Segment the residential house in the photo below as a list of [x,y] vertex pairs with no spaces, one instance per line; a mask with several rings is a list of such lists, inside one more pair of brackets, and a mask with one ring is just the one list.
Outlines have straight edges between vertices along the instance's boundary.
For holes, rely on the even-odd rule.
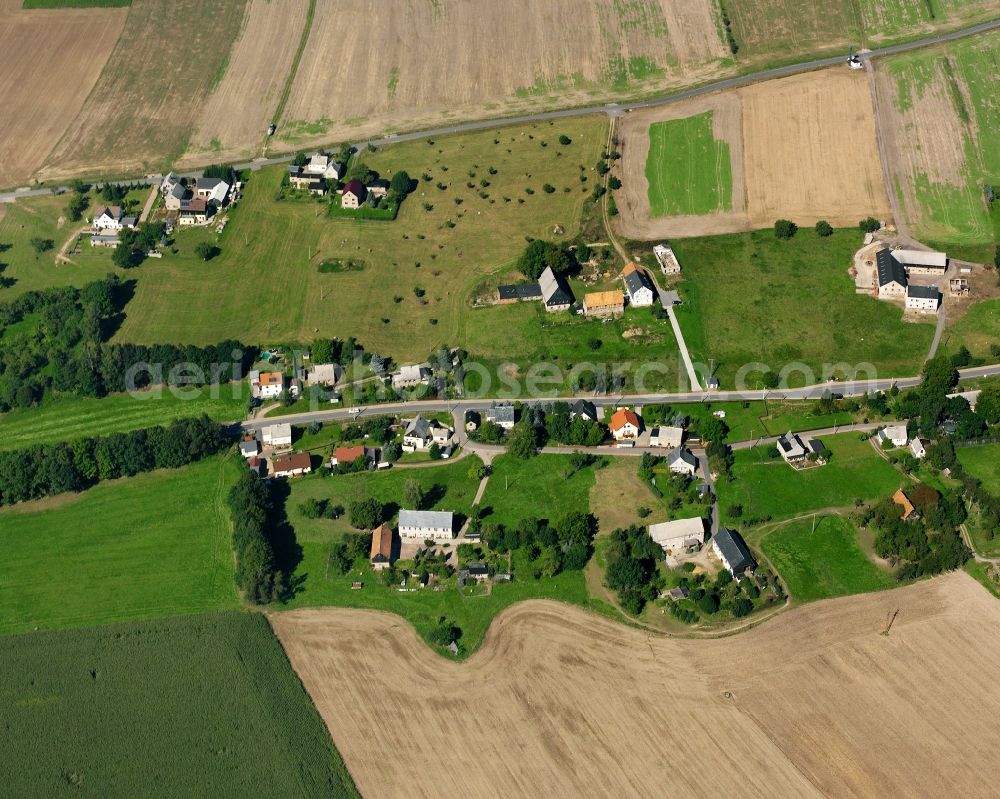
[[208,207],[205,200],[200,198],[180,200],[178,211],[178,221],[180,225],[185,226],[201,225],[206,224],[209,216]]
[[347,209],[358,209],[368,195],[364,186],[358,178],[353,178],[345,184],[342,195],[341,206]]
[[880,444],[889,441],[895,447],[902,447],[907,445],[909,441],[906,425],[892,425],[884,428],[879,431],[877,437]]
[[756,562],[739,533],[723,528],[712,537],[712,550],[733,577],[740,578],[748,571],[752,573],[756,568]]
[[664,598],[668,598],[675,602],[679,602],[688,597],[690,592],[688,588],[684,586],[677,586],[670,589],[660,596]]
[[425,511],[401,509],[399,513],[399,533],[402,538],[419,539],[448,540],[454,538],[454,513],[446,511]]
[[543,304],[547,312],[555,312],[567,310],[573,304],[573,294],[561,276],[557,276],[549,266],[542,273],[539,280]]
[[179,211],[182,202],[193,198],[193,193],[182,184],[179,182],[173,184],[170,188],[164,195],[164,205],[167,211]]
[[479,412],[475,410],[470,409],[465,411],[464,417],[465,423],[465,428],[467,432],[473,432],[478,429],[481,424],[481,416]]
[[255,457],[251,457],[245,461],[250,472],[260,477],[265,477],[267,473],[266,462],[263,458]]
[[674,449],[680,447],[683,442],[685,430],[681,427],[673,426],[657,426],[652,429],[649,444],[654,447],[661,447]]
[[903,521],[913,521],[920,518],[920,514],[902,489],[898,489],[892,497],[893,502],[901,507],[901,517]]
[[285,389],[285,374],[278,372],[271,372],[263,373],[255,370],[250,372],[250,384],[252,396],[267,399],[279,397]]
[[175,187],[179,186],[183,187],[185,179],[178,176],[175,172],[171,171],[165,176],[161,182],[160,191],[164,197],[171,193]]
[[636,439],[641,431],[642,425],[642,419],[633,411],[626,408],[619,408],[612,416],[609,426],[610,432],[616,441],[628,440],[632,440]]
[[898,249],[892,251],[892,257],[905,268],[908,274],[927,274],[942,275],[947,271],[948,260],[945,253],[914,250]]
[[343,465],[352,464],[360,458],[365,458],[370,462],[373,458],[373,452],[360,445],[355,446],[343,447],[335,448],[330,462],[332,467]]
[[404,451],[411,452],[426,449],[430,446],[431,440],[431,423],[423,417],[419,415],[410,420],[404,430],[402,447]]
[[667,457],[667,465],[671,473],[692,476],[696,473],[698,466],[698,460],[691,451],[684,447],[680,447],[672,451]]
[[921,459],[926,456],[926,447],[929,442],[919,438],[914,438],[910,443],[910,449],[914,458]]
[[904,297],[908,283],[907,276],[904,268],[892,255],[891,251],[887,248],[879,251],[876,255],[876,273],[879,298]]
[[397,391],[404,389],[411,388],[423,384],[427,384],[432,373],[429,367],[422,365],[403,365],[400,370],[392,375],[391,382],[392,388]]
[[591,292],[584,295],[583,308],[586,316],[604,317],[606,318],[624,314],[624,293],[618,289],[609,291]]
[[492,403],[486,414],[487,421],[491,422],[499,426],[505,430],[510,430],[515,425],[515,410],[512,404],[508,403]]
[[598,410],[593,402],[583,399],[578,399],[572,405],[570,409],[570,418],[573,419],[580,417],[595,423],[599,420]]
[[776,443],[779,452],[786,463],[793,463],[800,462],[806,459],[808,452],[798,435],[790,431],[779,437]]
[[127,227],[132,229],[135,225],[135,217],[125,216],[123,210],[120,206],[112,206],[100,205],[95,208],[92,223],[93,230],[112,231],[119,231]]
[[666,245],[660,244],[654,246],[653,251],[654,255],[659,263],[662,271],[664,275],[680,274],[681,268],[672,249]]
[[653,541],[659,545],[665,552],[676,553],[690,547],[703,545],[705,538],[705,523],[701,517],[695,517],[648,525],[648,533]]
[[201,177],[196,180],[194,192],[197,199],[204,200],[206,204],[211,205],[217,208],[224,205],[230,189],[230,184],[218,177]]
[[294,190],[305,191],[315,196],[325,196],[327,192],[328,188],[327,184],[324,178],[313,173],[309,173],[301,166],[293,164],[288,167],[289,184]]
[[241,455],[246,458],[255,458],[261,454],[261,448],[260,444],[255,437],[248,435],[240,442],[239,447]]
[[909,310],[913,310],[924,313],[936,313],[939,307],[941,295],[939,289],[935,286],[925,286],[911,284],[907,286],[905,294],[905,307]]
[[464,585],[470,581],[478,583],[488,581],[490,576],[487,566],[481,562],[474,562],[468,564],[458,572],[459,583]]
[[281,423],[261,428],[262,443],[266,447],[270,447],[274,449],[278,449],[291,446],[292,442],[292,429],[290,423]]
[[300,476],[311,472],[311,456],[306,452],[301,452],[275,457],[272,461],[272,476],[277,478],[282,476],[286,478]]
[[342,368],[336,364],[329,363],[327,364],[313,364],[306,374],[305,380],[306,384],[311,386],[318,385],[332,386],[336,384],[342,374]]
[[333,160],[327,155],[321,152],[312,153],[307,156],[307,162],[301,168],[304,173],[329,180],[338,180],[343,176],[344,167],[342,163]]
[[384,523],[372,532],[372,539],[370,551],[370,564],[377,573],[392,565],[393,545],[393,530]]
[[622,272],[626,291],[628,295],[630,305],[637,307],[648,307],[653,305],[657,295],[656,289],[647,273],[633,262],[629,262]]

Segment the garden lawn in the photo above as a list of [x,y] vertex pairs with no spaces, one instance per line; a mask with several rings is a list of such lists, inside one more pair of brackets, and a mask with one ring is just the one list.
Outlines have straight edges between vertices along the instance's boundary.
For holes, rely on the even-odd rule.
[[554,520],[571,511],[589,512],[589,495],[595,480],[595,470],[600,467],[600,462],[567,476],[571,455],[540,455],[524,461],[505,454],[494,459],[490,479],[481,502],[482,508],[490,508],[491,512],[483,517],[484,521],[514,525],[523,518],[531,517]]
[[0,449],[15,449],[37,444],[51,443],[168,424],[177,419],[205,415],[220,422],[242,419],[245,415],[246,399],[238,394],[246,388],[245,383],[218,387],[218,398],[212,398],[210,389],[193,391],[190,399],[183,399],[166,390],[158,395],[156,389],[134,395],[117,394],[98,399],[71,395],[48,396],[38,408],[16,410],[0,415]]
[[871,500],[890,495],[904,483],[902,475],[876,452],[868,441],[861,439],[856,432],[823,437],[823,442],[833,455],[827,465],[811,467],[800,471],[794,470],[779,457],[771,458],[767,455],[769,447],[763,446],[734,453],[733,482],[719,480],[716,485],[723,521],[735,525],[740,525],[740,518],[730,518],[727,511],[736,503],[744,508],[743,517],[781,519],[823,509],[851,506],[856,498]]
[[[863,378],[872,372],[863,365],[874,365],[878,378],[916,374],[927,353],[933,334],[933,323],[903,323],[901,308],[857,293],[848,272],[854,251],[863,243],[858,230],[840,230],[823,239],[810,230],[801,230],[790,240],[778,240],[771,229],[743,234],[676,240],[672,245],[684,269],[685,282],[680,285],[685,302],[676,312],[694,362],[716,361],[723,390],[733,388],[737,372],[747,364],[762,363],[778,374],[787,366],[793,370],[788,377],[789,388],[819,382],[830,376],[825,365],[845,363]],[[762,387],[758,369],[745,376],[746,388]]]
[[[212,229],[178,231],[177,252],[133,270],[139,284],[117,338],[122,341],[208,343],[231,337],[252,341],[309,341],[319,335],[353,337],[369,351],[390,355],[401,363],[424,358],[441,343],[462,347],[471,291],[488,275],[520,256],[527,237],[551,238],[558,224],[569,238],[579,229],[583,208],[599,178],[594,166],[606,141],[607,119],[596,116],[458,135],[383,147],[377,153],[361,152],[355,157],[388,178],[402,168],[420,184],[402,205],[396,221],[328,218],[324,201],[275,198],[286,170],[281,165],[254,172],[221,237]],[[317,268],[324,260],[364,260],[363,270],[321,274]],[[194,247],[203,239],[218,244],[222,252],[207,264],[195,256]],[[510,335],[508,357],[516,358],[525,343]],[[569,145],[558,144],[560,133],[573,140]],[[542,190],[546,182],[557,190],[550,194]]]
[[804,602],[827,598],[890,588],[896,584],[891,575],[874,564],[860,549],[857,542],[857,532],[852,524],[843,517],[830,515],[806,518],[785,524],[766,534],[761,541],[761,547],[794,598]]
[[263,615],[227,612],[179,618],[122,624],[94,629],[35,633],[0,638],[0,712],[4,719],[5,739],[0,754],[6,796],[78,796],[96,797],[191,796],[358,797],[357,791],[324,726]]
[[654,123],[649,128],[649,149],[645,173],[649,184],[648,197],[652,216],[700,215],[732,209],[732,169],[728,143],[714,138],[712,125],[714,112],[709,111],[688,118]]
[[233,458],[219,456],[175,470],[164,470],[102,484],[78,495],[69,494],[0,509],[0,541],[5,567],[0,575],[0,634],[26,630],[74,627],[232,608],[239,604],[233,577],[230,522],[224,499],[240,468]]
[[991,363],[997,360],[990,347],[1000,345],[1000,300],[994,299],[978,302],[971,306],[966,313],[947,330],[944,343],[946,351],[954,355],[963,344],[975,357]]

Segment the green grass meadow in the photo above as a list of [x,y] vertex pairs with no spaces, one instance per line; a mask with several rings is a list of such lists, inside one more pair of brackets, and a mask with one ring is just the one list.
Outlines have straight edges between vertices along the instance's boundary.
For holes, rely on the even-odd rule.
[[870,500],[890,495],[903,483],[903,476],[876,452],[868,441],[861,440],[857,433],[846,433],[821,438],[833,457],[828,464],[796,471],[780,458],[770,459],[765,446],[736,452],[732,483],[720,479],[716,486],[722,522],[739,526],[740,520],[729,517],[728,509],[735,504],[743,505],[746,514],[758,517],[766,515],[778,520],[828,508],[840,508],[852,505],[855,498]]
[[771,563],[781,576],[793,597],[802,602],[892,588],[896,583],[889,573],[881,569],[867,557],[858,545],[856,528],[846,519],[839,516],[828,515],[802,519],[783,525],[766,534],[761,541],[761,547]]
[[64,395],[47,398],[36,408],[14,410],[0,416],[0,449],[16,449],[38,444],[53,443],[159,425],[167,425],[177,419],[204,415],[221,422],[244,419],[247,399],[238,395],[247,385],[217,386],[217,397],[212,398],[212,389],[193,390],[187,399],[166,389],[140,392],[135,395],[117,394],[101,398],[93,398]]
[[974,357],[986,359],[990,362],[997,361],[991,350],[991,345],[1000,344],[1000,299],[979,301],[971,306],[964,315],[948,328],[942,341],[942,345],[947,352],[954,353],[963,345],[968,348]]
[[[177,252],[133,270],[139,284],[117,337],[122,341],[208,343],[231,337],[252,341],[310,340],[318,335],[354,336],[367,350],[390,354],[400,362],[423,357],[441,343],[457,346],[468,322],[470,294],[483,278],[516,259],[525,246],[525,236],[552,238],[554,226],[561,225],[569,237],[579,228],[584,205],[599,177],[594,167],[606,139],[606,120],[596,117],[542,123],[389,146],[374,153],[362,152],[355,157],[387,177],[404,168],[420,185],[403,204],[395,222],[327,217],[325,204],[305,199],[274,200],[285,170],[281,165],[254,173],[223,234],[216,236],[214,229],[179,231]],[[319,273],[318,264],[332,259],[365,261],[362,271]],[[222,253],[206,264],[193,251],[202,239],[217,243]],[[516,358],[519,339],[511,335],[511,356]],[[571,138],[569,146],[558,143],[560,134]],[[549,195],[542,190],[547,183],[557,190]]]
[[131,798],[142,796],[179,797],[355,797],[359,795],[322,722],[265,618],[257,613],[229,612],[122,624],[85,630],[33,633],[0,638],[0,707],[5,733],[0,756],[5,796]]
[[995,496],[1000,496],[1000,445],[986,445],[974,447],[963,447],[956,449],[956,454],[960,462],[967,471],[982,482],[985,489]]
[[[812,373],[791,372],[787,381],[791,387],[818,382],[826,378],[824,364],[847,363],[852,369],[871,363],[880,378],[915,374],[925,357],[933,335],[933,323],[903,323],[900,308],[856,293],[848,270],[862,238],[857,230],[839,230],[827,238],[820,238],[810,230],[801,230],[789,241],[778,240],[770,229],[749,233],[677,240],[672,243],[686,277],[680,288],[685,302],[676,312],[693,360],[706,364],[714,358],[723,389],[733,388],[735,375],[744,365],[762,362],[778,373],[788,364],[804,364]],[[747,374],[748,389],[756,386],[753,372]]]
[[565,477],[571,470],[569,466],[570,455],[545,455],[525,460],[505,455],[493,459],[492,473],[481,503],[484,508],[491,508],[491,513],[483,519],[511,526],[526,517],[554,520],[571,511],[588,509],[590,490],[594,484],[596,464]]
[[709,111],[689,118],[653,123],[649,129],[649,149],[645,172],[649,184],[648,197],[652,216],[702,215],[732,209],[732,169],[728,143],[714,138],[712,126],[713,113]]
[[0,635],[28,630],[66,628],[238,607],[233,575],[230,520],[224,499],[240,468],[232,457],[215,457],[175,470],[162,470],[99,485],[86,491],[0,509],[0,544],[6,565],[0,576]]

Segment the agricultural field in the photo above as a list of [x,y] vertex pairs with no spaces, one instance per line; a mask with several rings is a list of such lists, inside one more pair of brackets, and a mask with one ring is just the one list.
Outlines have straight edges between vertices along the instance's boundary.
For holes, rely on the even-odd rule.
[[649,186],[649,204],[653,216],[699,215],[732,209],[732,170],[728,143],[715,138],[713,131],[713,112],[706,112],[684,119],[653,123],[649,129],[649,153],[646,164],[646,175]]
[[861,0],[859,7],[863,29],[869,46],[878,46],[886,42],[903,38],[914,38],[937,30],[963,27],[994,18],[1000,13],[1000,2],[995,0],[881,0]]
[[94,87],[37,174],[40,179],[49,180],[81,176],[99,177],[106,174],[143,173],[166,168],[184,152],[202,110],[202,101],[226,73],[230,50],[240,32],[247,0],[220,0],[209,5],[193,0],[134,0],[119,38]]
[[[527,236],[551,238],[557,224],[571,237],[580,225],[582,210],[598,177],[594,166],[606,138],[606,121],[597,116],[517,127],[391,146],[357,157],[386,177],[404,168],[420,185],[403,204],[394,223],[326,217],[324,204],[308,200],[274,200],[285,167],[273,167],[254,173],[221,238],[211,230],[181,231],[176,240],[180,252],[134,270],[138,285],[117,338],[122,341],[208,343],[230,336],[253,341],[310,340],[319,335],[354,336],[367,350],[390,354],[400,362],[423,358],[439,344],[461,345],[464,332],[475,325],[476,313],[469,310],[469,295],[484,277],[519,257]],[[362,271],[320,273],[317,267],[326,259],[364,260]],[[198,241],[217,241],[222,253],[207,264],[193,253]],[[505,356],[518,358],[517,347],[506,347]],[[558,190],[548,195],[541,189],[547,182]],[[558,144],[560,134],[572,139],[569,145]],[[533,349],[533,343],[510,341]]]
[[[128,9],[68,9],[57,12],[21,10],[21,0],[0,0],[0,94],[4,99],[5,112],[0,119],[0,187],[22,186],[44,164],[49,153],[80,111],[89,93],[97,82],[125,25]],[[47,102],[38,102],[39,96],[45,96]],[[37,67],[44,62],[44,70]]]
[[[823,365],[847,364],[860,374],[880,377],[915,374],[926,355],[933,335],[932,323],[903,323],[901,308],[856,293],[847,271],[861,238],[857,230],[839,230],[825,239],[806,228],[789,241],[777,240],[772,231],[673,241],[674,250],[684,269],[680,290],[685,302],[676,312],[693,360],[706,364],[714,358],[723,388],[732,388],[738,371],[745,365],[762,362],[778,375],[785,366],[803,364],[809,371],[788,373],[789,386],[814,384],[828,378]],[[746,375],[747,389],[761,387],[759,371]]]
[[833,515],[817,515],[784,524],[764,534],[760,546],[770,563],[780,575],[792,597],[799,601],[806,602],[833,597],[887,589],[898,585],[888,572],[880,568],[867,557],[858,545],[856,527],[844,517]]
[[[728,52],[716,22],[714,4],[708,0],[617,0],[613,2],[557,0],[540,5],[529,0],[498,4],[483,0],[460,2],[453,0],[387,5],[376,0],[366,0],[346,6],[319,3],[277,136],[291,146],[311,141],[354,140],[395,130],[434,127],[446,120],[519,113],[558,106],[591,104],[599,100],[682,85],[718,74]],[[475,42],[473,47],[435,46],[443,42]]]
[[207,161],[247,160],[259,154],[267,129],[278,106],[284,88],[290,78],[296,49],[294,45],[306,24],[310,0],[249,0],[239,35],[224,67],[224,73],[202,105],[188,151],[179,166],[203,164]]
[[856,432],[822,437],[822,441],[832,453],[832,459],[825,465],[795,471],[779,457],[768,457],[768,445],[735,452],[732,482],[721,480],[716,485],[722,523],[739,526],[741,517],[733,518],[730,511],[736,504],[743,507],[743,516],[779,520],[815,511],[851,506],[856,498],[871,500],[889,496],[903,484],[903,476],[876,452],[869,441],[861,439]]
[[[955,573],[882,594],[847,597],[800,608],[736,636],[696,641],[654,636],[566,605],[548,602],[521,603],[497,617],[480,651],[463,663],[447,663],[427,648],[410,627],[391,615],[343,609],[310,609],[275,615],[273,625],[363,795],[490,796],[513,794],[754,795],[792,796],[989,795],[993,790],[990,767],[995,760],[992,738],[1000,700],[991,689],[1000,643],[992,632],[1000,621],[1000,604],[967,574]],[[372,759],[370,740],[376,733],[393,758]],[[888,639],[882,633],[893,609],[899,610]],[[476,768],[454,768],[455,762],[475,762]]]
[[1000,208],[989,209],[984,187],[1000,184],[1000,136],[995,121],[1000,102],[996,80],[997,66],[1000,61],[1000,33],[993,32],[949,44],[947,48],[934,48],[896,56],[879,63],[876,74],[885,141],[901,212],[916,237],[941,247],[982,245],[969,255],[985,260],[992,255],[992,245],[1000,239]]
[[357,789],[265,618],[258,614],[228,612],[72,631],[34,633],[0,638],[0,708],[5,721],[5,745],[0,748],[0,766],[5,774],[5,791],[12,796],[47,796],[134,797],[139,795],[242,797],[258,792],[269,797],[358,797]]
[[244,419],[248,399],[241,394],[247,388],[246,384],[217,386],[217,397],[213,397],[211,389],[193,389],[188,396],[175,394],[168,390],[153,390],[138,392],[134,395],[118,394],[100,398],[93,398],[64,395],[46,398],[38,408],[16,410],[0,415],[0,449],[16,449],[38,444],[50,443],[168,424],[177,419],[206,415],[219,422]]
[[[622,124],[621,190],[615,194],[621,214],[616,223],[624,235],[634,238],[704,235],[770,227],[776,218],[789,218],[803,227],[824,219],[836,226],[855,225],[860,218],[885,215],[889,208],[878,152],[874,119],[866,77],[839,67],[768,81],[629,115]],[[683,148],[668,131],[683,135],[687,143]]]
[[223,500],[239,471],[231,458],[216,457],[176,470],[160,471],[99,485],[85,492],[0,508],[0,544],[8,567],[0,579],[0,635],[28,630],[64,628],[209,611],[238,606],[233,574],[229,516]]

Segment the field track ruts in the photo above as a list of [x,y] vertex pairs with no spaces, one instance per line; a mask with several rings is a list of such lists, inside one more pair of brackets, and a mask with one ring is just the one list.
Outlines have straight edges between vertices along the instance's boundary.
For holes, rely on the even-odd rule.
[[[431,652],[407,623],[394,615],[342,609],[309,609],[271,615],[272,623],[363,794],[381,796],[630,795],[794,797],[985,796],[993,795],[994,733],[1000,698],[993,689],[1000,674],[1000,604],[964,573],[956,573],[895,590],[822,602],[783,615],[746,633],[722,639],[694,641],[653,637],[575,608],[550,602],[522,602],[496,618],[481,649],[465,663],[452,663]],[[880,634],[895,610],[899,611],[889,635]]]

